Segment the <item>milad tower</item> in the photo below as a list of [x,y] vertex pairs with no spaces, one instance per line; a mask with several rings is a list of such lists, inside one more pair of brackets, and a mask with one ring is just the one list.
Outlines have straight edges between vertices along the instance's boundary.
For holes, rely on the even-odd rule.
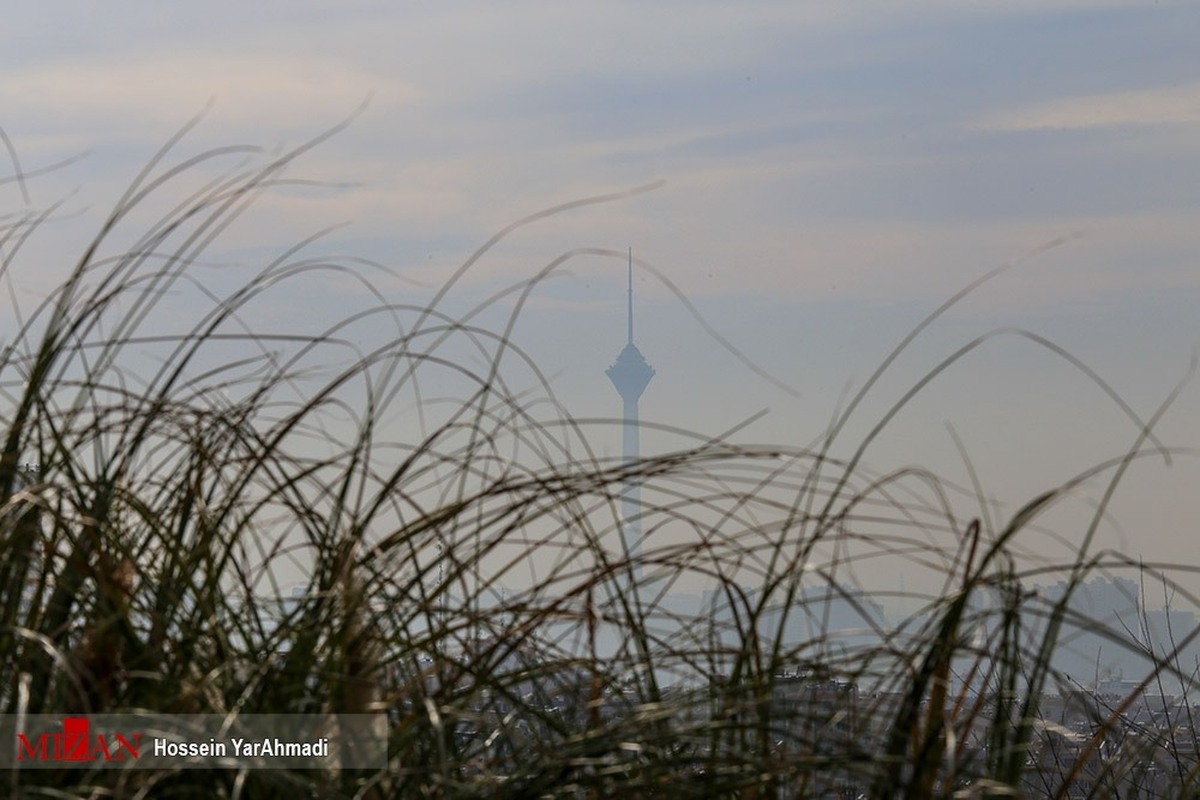
[[[627,468],[640,459],[639,420],[638,400],[655,373],[634,343],[632,269],[632,256],[630,248],[628,271],[627,308],[627,342],[615,361],[605,372],[623,400],[623,460]],[[622,494],[622,535],[626,551],[634,566],[634,573],[640,578],[641,570],[640,559],[642,534],[639,481],[632,472],[625,479]]]

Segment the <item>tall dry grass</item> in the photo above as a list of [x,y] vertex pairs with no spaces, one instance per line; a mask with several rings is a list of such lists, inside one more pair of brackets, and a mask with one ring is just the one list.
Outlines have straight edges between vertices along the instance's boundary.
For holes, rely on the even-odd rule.
[[[750,446],[699,435],[676,451],[627,465],[597,457],[589,444],[600,433],[571,418],[511,332],[526,296],[571,253],[472,312],[449,312],[454,283],[505,234],[552,212],[521,220],[475,252],[431,302],[412,307],[385,297],[373,265],[311,257],[301,242],[236,280],[204,263],[223,235],[263,195],[289,185],[288,171],[320,138],[279,156],[232,147],[180,158],[180,134],[136,176],[52,293],[5,324],[0,359],[0,673],[3,714],[148,710],[171,713],[387,712],[390,765],[383,773],[12,771],[11,794],[30,797],[460,797],[772,797],[1129,796],[1129,792],[1193,793],[1197,767],[1190,717],[1167,732],[1134,728],[1127,707],[1093,708],[1087,733],[1046,724],[1042,697],[1073,688],[1051,663],[1065,631],[1085,626],[1146,659],[1149,686],[1191,688],[1192,671],[1177,656],[1196,634],[1177,630],[1177,653],[1160,653],[1118,626],[1080,618],[1070,601],[1076,587],[1102,571],[1136,570],[1144,585],[1169,585],[1172,577],[1091,547],[1109,500],[1138,459],[1169,452],[1152,434],[1163,409],[1144,420],[1072,355],[1028,332],[995,333],[968,343],[911,386],[856,444],[843,441],[865,398],[928,325],[993,274],[953,296],[901,341],[814,447]],[[925,387],[994,335],[1023,335],[1085,373],[1131,417],[1129,449],[1069,483],[1051,487],[1005,518],[959,512],[963,490],[918,467],[875,476],[866,468],[866,448]],[[934,569],[943,584],[906,599],[922,608],[905,620],[888,619],[844,575],[879,557]],[[1082,531],[1061,534],[1081,544],[1070,564],[1031,562],[1044,514],[1083,481],[1103,487],[1101,501]],[[289,305],[292,286],[352,282],[366,305],[324,326]],[[22,250],[56,218],[54,208],[6,216],[0,243],[5,278],[23,269]],[[647,546],[632,559],[620,549],[619,495],[627,479],[640,481]],[[510,323],[495,330],[478,322],[484,309],[516,296]],[[1031,588],[1049,575],[1064,578],[1068,590],[1051,600]],[[859,629],[837,630],[830,615],[851,608]],[[672,598],[678,587],[710,587],[688,606]],[[1176,585],[1175,603],[1195,602]]]

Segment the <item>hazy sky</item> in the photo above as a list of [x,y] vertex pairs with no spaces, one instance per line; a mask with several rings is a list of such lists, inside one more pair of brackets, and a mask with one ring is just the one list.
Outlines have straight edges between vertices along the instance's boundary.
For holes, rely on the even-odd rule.
[[[663,181],[653,192],[557,215],[512,234],[466,276],[449,302],[458,309],[534,273],[567,249],[626,249],[674,283],[716,331],[799,397],[763,379],[716,342],[651,271],[637,269],[638,344],[658,373],[642,400],[643,418],[714,435],[767,408],[739,439],[804,446],[820,437],[848,385],[858,387],[902,336],[948,296],[988,270],[1063,237],[1074,237],[991,281],[931,327],[889,371],[846,434],[850,445],[912,384],[956,347],[992,329],[1015,326],[1052,339],[1101,374],[1141,416],[1149,416],[1185,373],[1200,336],[1200,5],[1182,2],[1032,1],[549,3],[211,2],[65,2],[9,8],[0,41],[0,120],[28,173],[81,154],[81,160],[27,182],[33,207],[64,200],[63,214],[86,220],[110,203],[154,150],[212,99],[212,108],[179,153],[219,144],[294,145],[364,108],[348,128],[304,158],[291,174],[339,184],[267,195],[247,223],[232,228],[214,255],[250,262],[330,224],[347,222],[313,251],[362,256],[389,265],[405,280],[377,279],[400,302],[421,302],[490,235],[522,216],[563,202]],[[1011,335],[990,341],[928,387],[867,453],[877,471],[921,463],[966,482],[947,423],[957,430],[988,490],[1007,509],[1130,446],[1138,431],[1118,407],[1065,360]],[[617,416],[620,402],[604,374],[624,340],[624,263],[592,254],[572,259],[535,292],[515,331],[569,410],[582,417]],[[1197,564],[1200,467],[1185,455],[1169,470],[1149,459],[1135,470],[1101,542],[1150,558]],[[55,236],[29,247],[14,283],[20,302],[31,304],[64,255]],[[1200,382],[1193,379],[1162,423],[1161,438],[1180,447],[1200,447]],[[314,287],[293,296],[295,308],[350,309],[364,304],[351,287]],[[26,204],[15,181],[0,184],[6,213]],[[601,452],[619,452],[619,429],[594,441]],[[646,449],[678,447],[680,440],[646,433]]]

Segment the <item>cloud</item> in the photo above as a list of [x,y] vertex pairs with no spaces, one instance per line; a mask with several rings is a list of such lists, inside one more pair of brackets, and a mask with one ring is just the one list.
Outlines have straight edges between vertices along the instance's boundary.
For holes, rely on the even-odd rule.
[[1200,82],[1168,87],[1094,94],[1045,102],[990,114],[975,124],[985,129],[1006,132],[1053,130],[1077,130],[1135,126],[1152,126],[1200,123]]
[[176,127],[204,108],[210,99],[216,102],[213,118],[224,130],[267,130],[277,133],[299,126],[311,129],[315,117],[339,112],[347,115],[371,93],[375,104],[385,107],[411,102],[418,96],[415,88],[375,74],[341,60],[274,54],[244,55],[209,52],[141,53],[129,61],[112,57],[83,64],[60,60],[37,68],[9,71],[0,87],[0,104],[14,117],[41,121],[39,126],[26,123],[23,127],[48,129],[61,136],[62,126],[83,130],[81,143],[92,144],[99,128],[106,130],[119,126],[129,136],[149,135],[160,139],[162,127]]

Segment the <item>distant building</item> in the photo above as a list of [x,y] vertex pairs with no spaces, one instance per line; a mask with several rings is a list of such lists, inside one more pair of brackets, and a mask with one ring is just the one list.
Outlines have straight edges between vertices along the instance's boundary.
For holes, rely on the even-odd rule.
[[[627,342],[606,373],[623,400],[623,461],[628,468],[640,460],[639,418],[639,399],[655,373],[634,343],[632,272],[632,257],[630,252],[628,272],[627,309]],[[622,494],[621,527],[625,549],[634,566],[635,574],[640,578],[640,558],[642,546],[642,532],[639,481],[635,474],[625,478]]]

